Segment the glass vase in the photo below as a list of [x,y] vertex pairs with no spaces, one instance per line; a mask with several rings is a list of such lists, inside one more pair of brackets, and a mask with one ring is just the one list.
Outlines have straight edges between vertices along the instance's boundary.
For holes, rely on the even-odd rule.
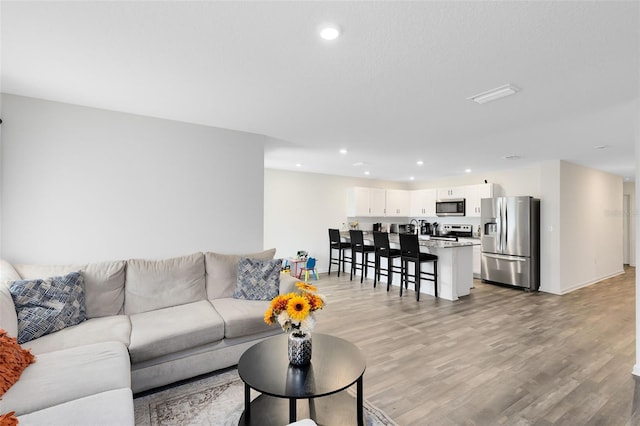
[[312,342],[310,333],[297,333],[293,332],[288,335],[288,358],[291,365],[300,366],[308,365],[310,363],[312,352]]

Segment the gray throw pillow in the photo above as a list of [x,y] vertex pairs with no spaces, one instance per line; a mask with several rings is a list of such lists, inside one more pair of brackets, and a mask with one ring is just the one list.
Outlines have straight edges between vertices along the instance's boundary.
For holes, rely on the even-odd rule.
[[250,300],[271,300],[279,294],[280,272],[282,263],[281,259],[269,260],[259,260],[247,258],[240,258],[238,265],[238,278],[236,287],[232,298]]
[[72,272],[64,276],[59,276],[42,279],[12,281],[8,286],[16,309],[18,321],[18,343],[22,344],[29,341],[79,323],[86,320],[85,305],[85,296],[83,278],[79,272]]

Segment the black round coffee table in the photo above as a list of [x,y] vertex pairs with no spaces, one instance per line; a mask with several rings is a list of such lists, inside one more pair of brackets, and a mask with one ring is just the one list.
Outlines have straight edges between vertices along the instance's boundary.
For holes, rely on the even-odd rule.
[[[312,336],[312,356],[310,365],[303,367],[290,366],[287,355],[287,335],[283,334],[269,338],[249,348],[241,357],[238,364],[238,372],[245,385],[245,410],[238,425],[282,425],[296,421],[299,414],[301,418],[312,418],[320,424],[343,425],[364,424],[363,401],[363,376],[366,366],[365,359],[360,350],[350,342],[334,336],[314,332]],[[357,393],[355,399],[343,391],[357,382]],[[251,388],[262,394],[253,401],[249,400]]]

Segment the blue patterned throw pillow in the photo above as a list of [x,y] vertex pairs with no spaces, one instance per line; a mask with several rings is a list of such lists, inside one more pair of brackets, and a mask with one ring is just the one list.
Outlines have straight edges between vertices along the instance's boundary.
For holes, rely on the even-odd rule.
[[260,260],[245,258],[240,258],[238,265],[238,275],[237,284],[232,298],[250,300],[271,300],[279,294],[281,259],[269,260]]
[[65,276],[50,277],[45,279],[23,280],[14,281],[8,286],[17,312],[18,322],[18,343],[22,344],[34,339],[60,330],[69,326],[75,325],[86,320],[85,309],[85,298],[83,276],[78,272],[72,272]]

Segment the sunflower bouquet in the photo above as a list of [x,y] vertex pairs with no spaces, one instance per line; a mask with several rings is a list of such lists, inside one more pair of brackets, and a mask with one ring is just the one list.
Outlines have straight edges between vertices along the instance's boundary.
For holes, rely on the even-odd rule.
[[326,302],[324,296],[316,293],[318,289],[314,286],[303,282],[297,282],[296,286],[301,291],[297,293],[294,292],[277,296],[272,300],[269,307],[264,315],[264,322],[271,325],[277,322],[285,332],[291,332],[297,336],[302,336],[312,331],[315,325],[314,311],[324,308]]

